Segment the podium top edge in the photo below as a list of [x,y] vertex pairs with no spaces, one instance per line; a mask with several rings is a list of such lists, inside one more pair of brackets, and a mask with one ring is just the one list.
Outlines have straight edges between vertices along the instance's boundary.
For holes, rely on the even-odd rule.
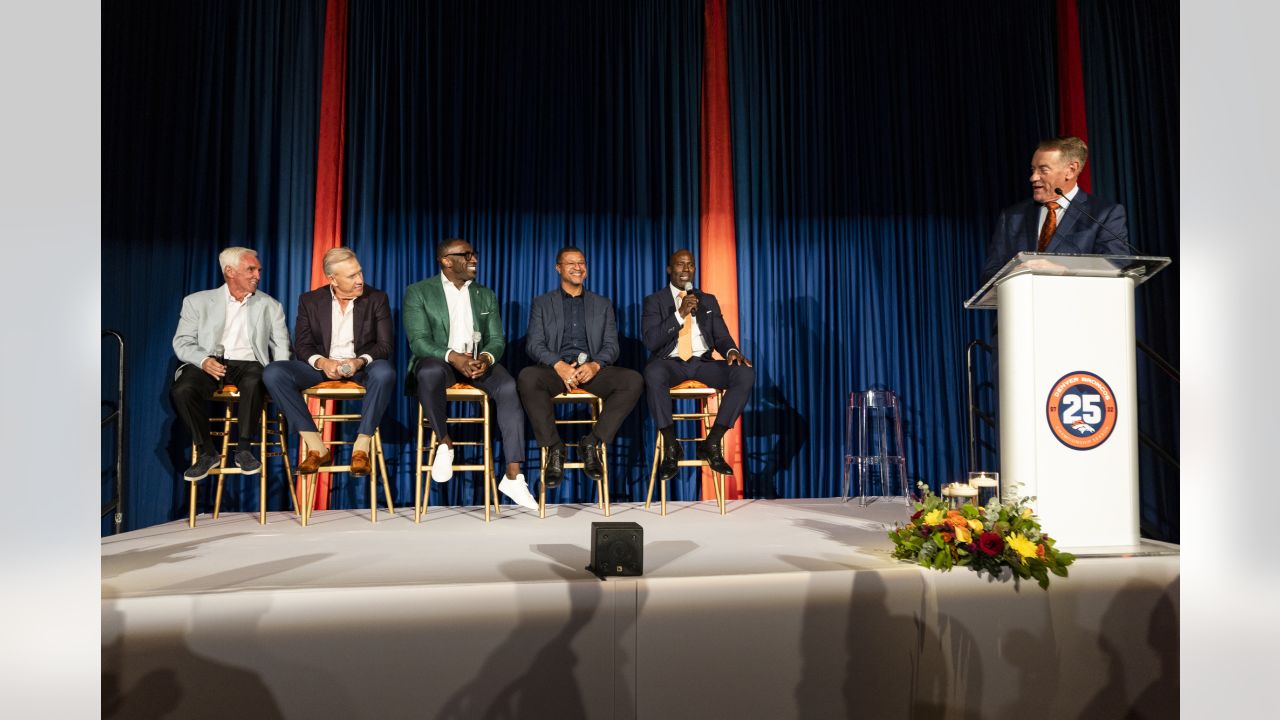
[[997,305],[996,289],[1006,280],[1027,274],[1050,276],[1116,278],[1131,278],[1136,286],[1148,281],[1172,262],[1171,258],[1160,256],[1041,253],[1023,251],[1016,254],[963,305],[967,309],[995,309]]

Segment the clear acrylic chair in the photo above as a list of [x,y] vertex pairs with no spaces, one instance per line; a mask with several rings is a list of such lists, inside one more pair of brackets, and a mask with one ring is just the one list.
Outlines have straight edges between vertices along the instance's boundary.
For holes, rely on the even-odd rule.
[[893,472],[895,468],[902,497],[909,505],[910,495],[901,425],[901,406],[895,393],[887,389],[873,389],[851,393],[847,403],[842,486],[842,498],[847,502],[850,496],[852,467],[856,465],[860,506],[866,507],[868,494],[867,477],[872,469],[877,470],[881,495],[889,497]]

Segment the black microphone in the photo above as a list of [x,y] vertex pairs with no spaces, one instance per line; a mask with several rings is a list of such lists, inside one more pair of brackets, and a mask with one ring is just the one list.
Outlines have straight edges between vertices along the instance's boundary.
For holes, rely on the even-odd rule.
[[[1122,238],[1081,207],[1077,209],[1093,222],[1109,234],[1113,238],[1119,240],[1123,243],[1132,251],[1134,255],[1141,256],[1145,254],[1128,242],[1126,238]],[[1056,194],[1066,199],[1065,193],[1058,187],[1052,188]],[[1074,205],[1074,202],[1068,199],[1068,207]]]
[[[223,345],[217,345],[212,351],[211,356],[215,361],[224,366],[226,365],[225,354],[225,349]],[[224,375],[219,380],[219,391],[221,391],[225,384],[225,370]]]

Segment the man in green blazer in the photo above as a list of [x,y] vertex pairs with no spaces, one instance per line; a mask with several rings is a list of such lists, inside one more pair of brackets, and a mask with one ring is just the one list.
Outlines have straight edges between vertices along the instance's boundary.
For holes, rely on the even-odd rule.
[[446,424],[446,389],[460,380],[486,391],[494,402],[506,461],[505,478],[498,484],[498,490],[526,509],[537,510],[537,504],[520,469],[525,456],[524,418],[515,382],[507,370],[496,362],[506,348],[496,296],[491,289],[475,284],[478,256],[468,241],[452,237],[441,242],[435,250],[441,273],[407,287],[403,299],[403,319],[412,356],[408,368],[407,387],[419,397],[425,417],[441,436],[431,471],[432,480],[443,483],[451,478],[454,453]]

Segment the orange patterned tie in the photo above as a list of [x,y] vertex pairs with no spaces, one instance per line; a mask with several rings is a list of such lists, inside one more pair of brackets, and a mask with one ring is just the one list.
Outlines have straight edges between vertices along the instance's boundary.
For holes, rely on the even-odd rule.
[[[688,361],[692,356],[692,330],[694,319],[691,313],[685,320],[679,332],[677,347],[677,354],[683,360]],[[686,293],[682,291],[678,296],[681,301],[685,298]]]
[[1037,247],[1037,252],[1045,252],[1056,230],[1057,222],[1056,211],[1060,208],[1056,201],[1051,201],[1044,203],[1047,210],[1047,216],[1041,230]]

